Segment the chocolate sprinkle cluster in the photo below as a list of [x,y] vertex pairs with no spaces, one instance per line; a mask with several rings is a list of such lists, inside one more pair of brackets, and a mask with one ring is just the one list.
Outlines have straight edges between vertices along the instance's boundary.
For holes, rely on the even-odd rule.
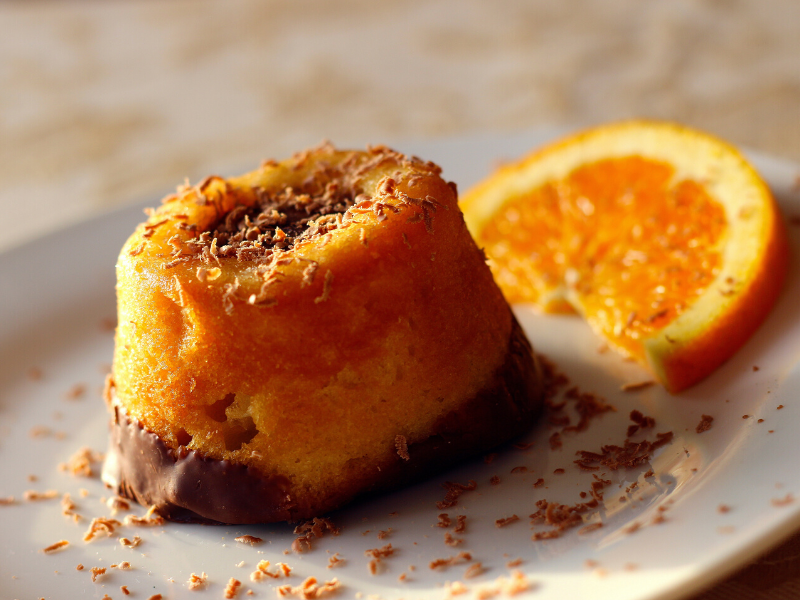
[[349,184],[342,172],[331,167],[321,167],[297,189],[291,187],[275,192],[257,189],[258,200],[253,206],[238,206],[231,211],[209,231],[203,232],[188,243],[198,246],[210,248],[212,256],[236,258],[250,260],[271,255],[273,249],[287,251],[303,240],[313,238],[339,228],[342,224],[342,215],[357,202],[366,198],[358,187]]

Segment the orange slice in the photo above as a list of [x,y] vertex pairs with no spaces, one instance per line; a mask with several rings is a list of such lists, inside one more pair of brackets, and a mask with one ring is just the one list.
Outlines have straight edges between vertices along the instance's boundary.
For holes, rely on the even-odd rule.
[[636,121],[604,126],[566,138],[496,172],[465,195],[462,206],[471,232],[486,252],[497,281],[510,302],[531,302],[547,312],[577,310],[609,345],[646,366],[673,394],[697,382],[730,357],[753,333],[774,305],[784,280],[789,258],[784,225],[767,186],[736,149],[706,134],[671,124]]

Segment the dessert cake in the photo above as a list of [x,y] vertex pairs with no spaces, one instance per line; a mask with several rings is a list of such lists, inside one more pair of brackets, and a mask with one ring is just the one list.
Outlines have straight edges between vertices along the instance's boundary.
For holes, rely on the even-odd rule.
[[248,523],[306,519],[336,508],[363,493],[391,488],[484,451],[525,431],[538,415],[543,399],[542,373],[529,344],[464,224],[454,185],[442,180],[438,166],[379,147],[356,153],[323,145],[280,163],[268,161],[257,170],[237,178],[210,177],[165,199],[124,245],[117,264],[118,325],[113,366],[106,397],[113,414],[104,480],[121,494],[150,506],[169,519]]

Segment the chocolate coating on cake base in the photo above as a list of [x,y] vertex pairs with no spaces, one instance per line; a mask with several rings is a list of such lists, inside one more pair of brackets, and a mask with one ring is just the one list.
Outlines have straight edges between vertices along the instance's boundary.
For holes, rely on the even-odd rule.
[[393,489],[443,470],[457,462],[480,454],[527,431],[535,421],[543,406],[545,382],[542,370],[519,324],[515,318],[505,362],[495,371],[490,383],[458,409],[437,420],[428,439],[408,445],[408,461],[393,452],[376,463],[373,479],[344,482],[323,502],[310,503],[294,495],[290,478],[280,475],[265,475],[252,467],[205,457],[199,453],[182,447],[174,450],[132,418],[115,402],[113,419],[110,426],[110,445],[103,471],[103,480],[121,495],[148,506],[155,505],[158,513],[170,520],[238,524],[304,520],[334,510],[360,495]]

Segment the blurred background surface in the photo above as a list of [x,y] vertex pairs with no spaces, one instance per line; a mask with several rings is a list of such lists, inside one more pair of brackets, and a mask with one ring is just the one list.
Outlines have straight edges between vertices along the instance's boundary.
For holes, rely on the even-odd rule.
[[175,0],[168,2],[13,2],[0,5],[0,207],[18,225],[0,238],[0,248],[108,207],[163,195],[188,176],[193,181],[213,172],[231,173],[257,165],[263,157],[279,158],[326,138],[341,146],[488,132],[502,133],[541,128],[574,128],[632,116],[674,120],[709,131],[746,147],[800,162],[800,3],[796,0],[727,0],[644,2],[639,0],[551,1],[411,0],[395,1],[234,0],[223,2]]
[[[741,146],[800,163],[800,1],[676,0],[668,2],[623,0],[509,2],[474,0],[340,0],[336,2],[301,0],[174,0],[170,2],[5,2],[0,6],[0,207],[8,223],[0,237],[0,250],[116,206],[163,196],[188,177],[195,182],[210,173],[233,174],[329,138],[341,146],[542,130],[562,131],[623,118],[645,117],[675,120],[713,133]],[[800,598],[800,542],[797,538],[705,594],[701,598]]]

